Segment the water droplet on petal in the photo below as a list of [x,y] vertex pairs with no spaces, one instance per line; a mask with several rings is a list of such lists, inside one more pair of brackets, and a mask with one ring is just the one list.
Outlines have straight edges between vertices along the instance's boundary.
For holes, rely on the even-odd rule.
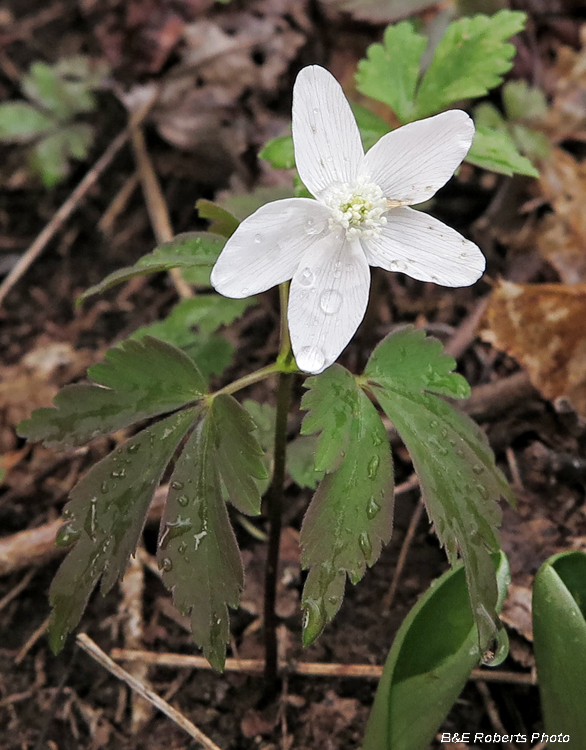
[[309,372],[319,372],[323,367],[326,360],[325,356],[322,350],[317,347],[307,346],[302,348],[296,356],[297,363],[300,369]]
[[254,243],[256,244],[260,244],[262,240],[262,236],[260,234],[256,234],[254,237]]
[[324,313],[329,314],[334,314],[338,312],[342,306],[343,298],[339,292],[333,289],[328,289],[321,294],[319,302],[320,306]]
[[299,276],[299,283],[303,286],[307,287],[313,284],[315,278],[313,273],[309,267],[305,267],[301,272]]
[[305,225],[307,234],[312,235],[318,233],[318,228],[316,227],[316,223],[314,218],[311,217],[306,220]]
[[399,272],[403,272],[407,270],[407,264],[402,261],[394,260],[390,262],[390,264],[391,270]]

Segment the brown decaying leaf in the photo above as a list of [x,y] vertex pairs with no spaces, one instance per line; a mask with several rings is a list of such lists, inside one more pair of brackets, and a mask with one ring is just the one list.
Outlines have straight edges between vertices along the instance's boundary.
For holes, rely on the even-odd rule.
[[554,97],[545,122],[546,128],[556,143],[568,139],[574,139],[583,140],[586,136],[586,26],[582,26],[580,37],[582,45],[580,50],[576,51],[568,46],[562,46],[557,52],[556,64],[547,75],[553,80]]
[[586,329],[584,323],[586,312],[586,284],[567,285],[559,284],[517,284],[502,280],[494,290],[490,299],[481,336],[486,341],[517,359],[526,369],[534,385],[549,399],[565,398],[579,414],[586,417]]
[[553,148],[549,157],[542,165],[539,183],[542,194],[553,207],[554,212],[545,216],[537,225],[532,239],[536,244],[541,255],[555,267],[564,283],[573,284],[586,280],[586,212],[583,208],[586,204],[586,162],[579,162],[569,153],[559,148]]

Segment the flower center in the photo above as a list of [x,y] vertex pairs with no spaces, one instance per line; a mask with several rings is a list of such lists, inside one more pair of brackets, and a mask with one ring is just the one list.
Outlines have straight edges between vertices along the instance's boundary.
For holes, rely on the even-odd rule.
[[347,183],[340,184],[330,187],[322,198],[325,203],[332,211],[332,215],[329,220],[329,226],[330,230],[342,227],[345,231],[347,239],[352,240],[379,236],[382,228],[387,222],[384,212],[388,210],[381,187],[362,178],[351,184]]

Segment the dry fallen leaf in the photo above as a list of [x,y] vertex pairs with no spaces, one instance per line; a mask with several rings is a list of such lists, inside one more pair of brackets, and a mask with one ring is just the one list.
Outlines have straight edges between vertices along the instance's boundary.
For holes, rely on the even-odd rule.
[[483,339],[517,359],[526,368],[532,382],[546,398],[553,400],[564,397],[581,416],[586,416],[586,328],[584,324],[586,313],[586,284],[567,285],[561,284],[517,284],[507,281],[501,281],[494,290],[490,298],[481,335]]
[[586,163],[577,161],[571,154],[559,148],[553,148],[549,158],[542,163],[539,184],[543,195],[552,206],[553,213],[548,214],[537,224],[532,240],[537,246],[541,255],[555,267],[564,283],[575,284],[586,280],[586,212],[583,208],[586,204]]
[[586,132],[586,24],[581,31],[582,48],[577,51],[568,46],[561,47],[557,52],[556,64],[548,74],[553,80],[554,94],[552,104],[546,119],[546,126],[553,140],[558,143],[567,139],[577,139],[582,140]]

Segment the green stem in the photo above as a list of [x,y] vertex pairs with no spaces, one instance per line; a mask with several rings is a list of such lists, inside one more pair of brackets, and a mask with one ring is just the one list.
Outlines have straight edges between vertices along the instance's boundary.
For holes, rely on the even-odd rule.
[[274,451],[274,465],[272,482],[267,494],[269,527],[269,535],[265,579],[264,616],[265,656],[265,692],[266,696],[275,695],[278,676],[277,628],[278,620],[275,609],[281,529],[286,460],[287,432],[287,421],[291,397],[293,373],[281,372],[278,380]]
[[277,362],[273,364],[260,369],[241,378],[231,383],[211,394],[209,394],[206,398],[211,399],[221,394],[231,394],[252,384],[260,381],[275,373],[284,371],[280,363]]

